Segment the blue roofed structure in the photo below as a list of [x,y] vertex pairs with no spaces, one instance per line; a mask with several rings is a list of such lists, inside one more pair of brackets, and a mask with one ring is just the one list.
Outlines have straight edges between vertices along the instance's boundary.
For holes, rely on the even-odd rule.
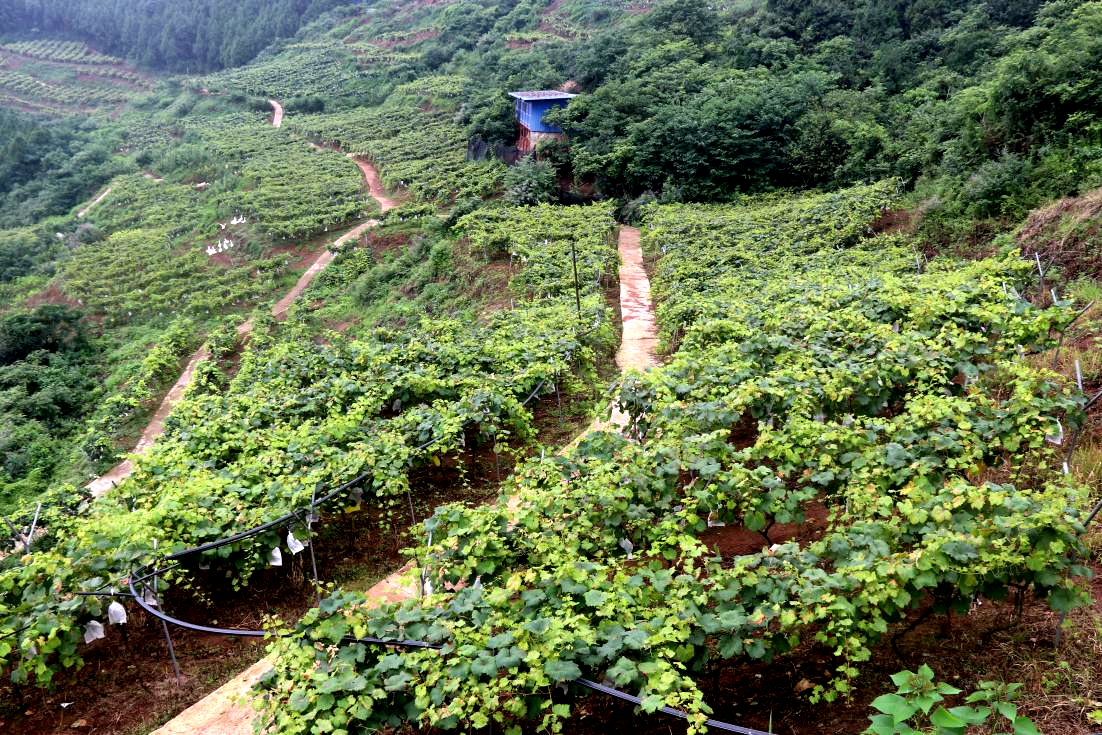
[[547,123],[542,119],[549,110],[565,107],[575,94],[553,90],[538,90],[534,91],[518,91],[509,93],[515,100],[515,115],[518,123],[519,131],[517,147],[520,153],[532,152],[540,141],[548,139],[561,139],[563,131],[558,127]]

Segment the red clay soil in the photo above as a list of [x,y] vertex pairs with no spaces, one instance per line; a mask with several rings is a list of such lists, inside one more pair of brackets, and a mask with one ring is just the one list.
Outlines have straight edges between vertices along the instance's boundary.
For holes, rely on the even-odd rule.
[[538,31],[563,38],[571,41],[573,37],[560,30],[553,27],[546,19],[560,8],[567,0],[554,0],[540,13],[541,21],[538,27]]
[[712,527],[700,535],[700,539],[716,554],[726,559],[736,556],[756,553],[771,545],[796,541],[802,547],[820,538],[826,529],[828,512],[825,506],[817,502],[811,502],[804,510],[806,520],[802,523],[778,523],[765,530],[766,535],[735,525]]
[[884,210],[880,215],[871,225],[872,231],[878,234],[912,234],[915,230],[918,218],[915,210],[897,209]]
[[1047,266],[1053,263],[1059,263],[1062,278],[1071,281],[1081,276],[1097,278],[1102,275],[1102,189],[1095,189],[1081,196],[1065,198],[1043,208],[1034,210],[1018,233],[1017,240],[1023,252],[1029,257],[1036,253]]
[[553,13],[565,4],[566,0],[552,0],[552,2],[540,13],[541,17],[545,17]]
[[34,294],[25,300],[25,307],[32,308],[45,304],[56,305],[65,305],[73,307],[77,307],[81,306],[80,302],[65,294],[55,282],[51,282],[43,291]]

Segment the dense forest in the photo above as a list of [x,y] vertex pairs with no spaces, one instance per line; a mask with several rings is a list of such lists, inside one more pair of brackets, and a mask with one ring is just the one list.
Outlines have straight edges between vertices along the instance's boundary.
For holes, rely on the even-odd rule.
[[344,3],[339,0],[146,0],[138,4],[125,0],[1,0],[0,5],[0,34],[9,34],[15,31],[67,35],[90,42],[100,50],[131,59],[144,66],[180,72],[197,72],[245,64],[275,40],[293,35],[303,25],[330,8]]
[[949,224],[960,219],[1016,218],[1046,198],[1072,193],[1100,178],[1102,7],[1097,3],[883,2],[772,2],[729,9],[696,0],[677,0],[623,25],[596,33],[584,43],[553,45],[507,61],[499,46],[484,50],[469,72],[496,94],[472,114],[471,134],[506,140],[511,133],[508,107],[499,93],[508,87],[555,86],[571,79],[587,92],[558,117],[572,139],[568,159],[577,177],[594,181],[605,194],[632,197],[649,190],[666,200],[709,200],[776,188],[833,187],[895,175],[937,203],[933,217]]

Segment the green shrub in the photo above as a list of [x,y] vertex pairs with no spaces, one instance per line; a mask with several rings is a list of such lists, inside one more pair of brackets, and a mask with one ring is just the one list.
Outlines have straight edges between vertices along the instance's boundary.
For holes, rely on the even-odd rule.
[[509,169],[505,176],[506,199],[510,204],[531,205],[550,202],[554,199],[557,188],[554,166],[548,161],[542,161],[531,158],[525,158]]

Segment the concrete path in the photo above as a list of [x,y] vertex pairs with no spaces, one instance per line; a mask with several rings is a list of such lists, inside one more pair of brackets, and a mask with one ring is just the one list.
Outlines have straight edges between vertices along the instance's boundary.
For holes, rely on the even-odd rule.
[[282,105],[277,101],[273,99],[267,100],[273,109],[273,113],[272,126],[279,129],[281,126],[284,113]]
[[616,362],[621,371],[634,370],[641,371],[659,364],[656,355],[657,333],[649,280],[644,268],[640,240],[640,231],[636,228],[624,226],[619,230],[618,247],[621,262],[620,269],[620,302],[623,327],[622,342],[616,356]]
[[[620,297],[623,326],[622,342],[616,358],[620,370],[643,370],[658,364],[655,353],[656,331],[649,281],[643,266],[638,229],[623,226],[620,231],[618,245],[621,260],[620,275]],[[249,690],[271,666],[266,659],[262,659],[220,688],[187,709],[151,735],[251,735],[253,711],[247,701]],[[374,585],[366,594],[369,604],[397,603],[415,597],[418,593],[419,580],[412,564],[408,565]],[[584,433],[612,426],[621,428],[627,425],[627,416],[616,409],[609,424],[595,422]],[[515,496],[507,502],[508,508],[515,508],[520,502]]]
[[[152,733],[152,735],[252,735],[252,722],[254,713],[248,701],[249,690],[272,666],[265,657]],[[370,602],[375,605],[401,601],[416,596],[419,582],[412,566],[407,566],[373,586],[366,594]]]
[[[640,243],[640,231],[636,228],[624,226],[619,230],[618,247],[620,258],[620,299],[622,326],[622,340],[616,356],[616,364],[622,373],[630,370],[643,371],[658,364],[656,353],[657,333],[653,304],[651,300],[649,279],[644,268]],[[628,417],[618,407],[614,407],[608,425],[599,422],[592,429],[621,428],[628,426]]]

